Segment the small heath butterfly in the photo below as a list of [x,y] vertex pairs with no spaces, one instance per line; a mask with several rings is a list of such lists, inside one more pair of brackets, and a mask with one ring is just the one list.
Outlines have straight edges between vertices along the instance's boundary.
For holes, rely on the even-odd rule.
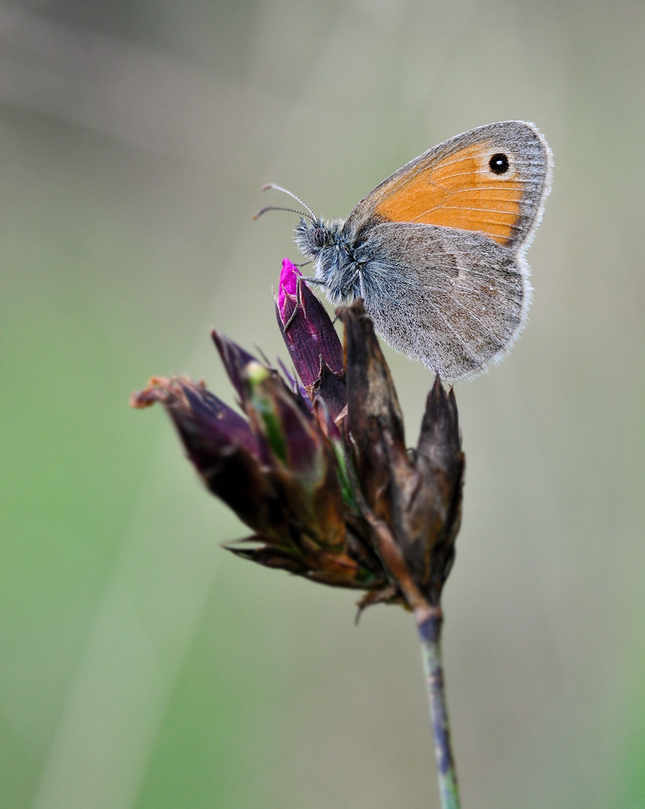
[[338,305],[362,296],[365,309],[381,336],[394,348],[419,360],[448,381],[475,375],[502,358],[523,327],[532,295],[525,254],[541,218],[544,201],[550,189],[552,154],[544,138],[532,123],[508,120],[476,128],[438,144],[402,167],[362,199],[344,220],[323,221],[306,206],[295,232],[295,242],[301,252],[316,265],[314,277],[303,279],[323,287],[331,303]]

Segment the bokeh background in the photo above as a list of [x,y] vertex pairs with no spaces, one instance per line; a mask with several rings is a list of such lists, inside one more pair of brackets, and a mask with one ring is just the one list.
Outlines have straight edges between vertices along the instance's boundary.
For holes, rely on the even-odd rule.
[[[336,809],[413,809],[438,806],[432,744],[412,618],[397,608],[375,607],[354,627],[354,597],[234,559],[218,545],[247,531],[199,486],[162,411],[131,412],[126,400],[150,375],[185,371],[234,402],[207,332],[214,325],[243,344],[283,358],[271,297],[283,255],[294,257],[289,213],[251,220],[259,206],[287,201],[258,191],[269,180],[287,186],[324,216],[343,216],[386,175],[433,144],[473,126],[511,117],[536,121],[556,155],[554,185],[530,258],[536,295],[528,327],[505,364],[457,389],[467,464],[464,519],[455,568],[446,590],[445,656],[455,748],[466,809],[645,808],[645,280],[642,240],[645,193],[645,5],[639,0],[323,0],[110,0],[35,0],[0,4],[0,454],[0,808],[5,809]],[[413,443],[432,376],[421,366],[387,351]]]

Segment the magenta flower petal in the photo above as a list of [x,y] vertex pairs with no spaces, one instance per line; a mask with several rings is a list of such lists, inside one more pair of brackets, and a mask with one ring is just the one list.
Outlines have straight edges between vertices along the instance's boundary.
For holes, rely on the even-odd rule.
[[282,268],[279,282],[278,305],[281,316],[283,317],[286,298],[287,294],[295,297],[297,292],[297,278],[303,276],[300,271],[288,258],[284,258],[282,264]]

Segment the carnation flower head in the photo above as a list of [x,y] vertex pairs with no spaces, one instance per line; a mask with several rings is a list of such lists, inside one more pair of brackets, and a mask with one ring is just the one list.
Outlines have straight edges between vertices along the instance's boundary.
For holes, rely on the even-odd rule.
[[154,377],[143,391],[132,395],[133,407],[144,408],[158,402],[164,406],[174,424],[188,456],[209,491],[225,502],[252,531],[250,535],[225,547],[237,555],[267,567],[279,568],[324,584],[362,590],[361,608],[377,602],[397,603],[414,610],[437,606],[454,558],[454,545],[460,522],[464,464],[454,392],[445,390],[438,376],[428,395],[419,439],[414,450],[406,447],[402,414],[389,369],[361,300],[336,310],[345,332],[344,349],[331,319],[294,264],[284,258],[275,302],[277,321],[296,373],[292,375],[281,362],[281,372],[215,330],[211,335],[239,399],[241,413],[228,406],[204,386],[184,376]]

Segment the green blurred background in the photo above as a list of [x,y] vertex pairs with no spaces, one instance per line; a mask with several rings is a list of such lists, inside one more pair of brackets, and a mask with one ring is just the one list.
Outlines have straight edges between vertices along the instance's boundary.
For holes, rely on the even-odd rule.
[[[543,223],[530,253],[536,296],[527,330],[504,365],[456,389],[468,462],[464,520],[455,568],[446,591],[445,655],[455,745],[465,809],[645,808],[645,278],[642,241],[645,188],[645,4],[641,2],[471,0],[156,0],[35,0],[0,4],[1,541],[0,550],[0,808],[5,809],[379,809],[437,807],[433,751],[413,620],[400,609],[377,607],[354,626],[354,596],[252,566],[226,554],[218,545],[247,531],[199,486],[162,411],[131,412],[127,397],[153,374],[187,372],[234,401],[207,333],[213,325],[248,347],[285,357],[274,319],[271,287],[291,246],[292,215],[275,213],[253,223],[257,208],[286,200],[258,192],[269,180],[287,186],[325,217],[345,216],[361,196],[411,157],[455,133],[499,119],[535,120],[554,149],[556,176]],[[422,366],[388,352],[413,444],[431,376]]]

